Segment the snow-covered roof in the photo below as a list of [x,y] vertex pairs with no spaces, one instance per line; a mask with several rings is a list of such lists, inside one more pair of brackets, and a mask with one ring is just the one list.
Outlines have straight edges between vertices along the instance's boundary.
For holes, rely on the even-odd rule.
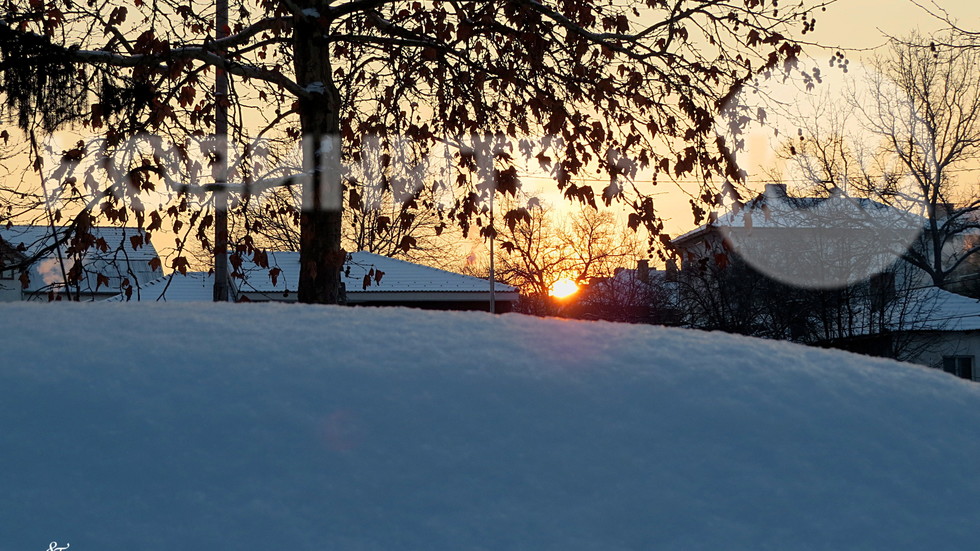
[[914,333],[919,332],[951,332],[980,331],[980,301],[933,287],[915,289],[898,294],[882,312],[870,310],[871,305],[859,301],[852,304],[848,314],[850,325],[846,332],[848,337],[860,337],[877,335],[888,332]]
[[926,310],[921,323],[920,330],[973,331],[980,331],[980,300],[968,297],[936,288],[929,288],[916,291],[915,299],[926,305]]
[[[412,297],[431,298],[433,294],[472,294],[489,292],[489,282],[482,279],[365,252],[351,253],[342,276],[350,300],[357,302],[369,294],[382,293],[386,296],[406,292],[408,296],[399,296],[398,300],[412,300]],[[299,252],[268,252],[270,265],[282,270],[273,283],[269,268],[260,268],[247,259],[240,270],[246,275],[244,279],[233,278],[232,282],[239,294],[265,294],[294,298],[298,284]],[[190,272],[186,276],[176,273],[143,284],[128,300],[132,301],[205,302],[213,299],[213,275],[203,272]],[[516,300],[518,288],[498,282],[495,290],[502,300]],[[368,288],[364,289],[364,277],[370,274],[383,272],[379,282],[373,275]],[[107,300],[114,301],[127,301],[124,293]]]
[[[348,294],[369,293],[489,293],[489,281],[480,278],[452,272],[367,252],[350,252],[342,277]],[[269,268],[260,268],[248,259],[244,261],[241,270],[246,277],[237,283],[241,293],[276,293],[293,292],[298,288],[299,252],[268,252],[270,266],[279,268],[281,272],[273,283]],[[502,294],[513,294],[516,300],[517,288],[497,281],[495,291]],[[365,288],[364,283],[366,275],[370,280],[370,285]],[[376,279],[377,272],[382,272],[381,280]]]
[[[213,301],[214,275],[207,272],[189,272],[185,275],[174,272],[167,276],[162,277],[141,285],[134,289],[129,301],[203,302]],[[123,292],[105,300],[109,302],[126,302],[127,298]]]
[[847,196],[841,193],[834,193],[827,197],[792,197],[785,194],[785,189],[780,186],[770,186],[768,191],[741,205],[720,214],[712,221],[687,232],[673,239],[674,244],[679,244],[717,228],[727,229],[750,230],[756,228],[806,229],[815,228],[866,229],[898,228],[916,232],[924,226],[924,218],[869,199]]
[[[161,268],[152,268],[149,262],[158,256],[153,244],[145,239],[145,234],[140,229],[131,227],[92,227],[91,232],[97,241],[104,241],[106,250],[100,250],[98,246],[89,247],[83,258],[84,272],[81,286],[82,292],[109,292],[119,289],[124,278],[133,284],[150,281],[163,275]],[[55,236],[50,227],[27,225],[0,226],[0,238],[14,249],[30,257],[54,242]],[[51,251],[34,263],[28,273],[30,281],[24,292],[31,293],[58,286],[64,281],[62,266],[67,272],[71,267],[71,260],[60,261],[57,251]],[[96,273],[108,277],[109,283],[97,281]],[[60,226],[57,230],[59,236],[63,236],[67,229]],[[64,258],[67,246],[61,245],[60,250]],[[137,238],[135,247],[133,237]]]
[[[101,238],[105,240],[110,250],[125,249],[127,257],[132,260],[151,259],[158,255],[151,242],[147,242],[137,248],[132,247],[131,238],[135,236],[145,236],[145,232],[135,227],[95,226],[90,229],[96,239]],[[50,227],[31,225],[0,225],[0,238],[15,248],[22,250],[29,256],[42,247],[51,243],[53,233]],[[57,228],[58,235],[63,235],[68,229],[64,227]]]

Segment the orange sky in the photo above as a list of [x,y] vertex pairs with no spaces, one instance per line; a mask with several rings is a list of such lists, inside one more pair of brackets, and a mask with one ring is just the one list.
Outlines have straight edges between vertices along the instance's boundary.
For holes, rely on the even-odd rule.
[[[871,49],[884,43],[888,35],[903,36],[914,30],[924,33],[935,31],[943,26],[941,22],[932,17],[910,0],[839,0],[824,11],[815,13],[818,22],[815,32],[805,35],[808,40],[834,48],[849,49],[848,57],[859,58]],[[659,212],[666,220],[666,231],[675,236],[693,227],[693,218],[691,214],[687,196],[668,185],[661,185],[655,200]],[[918,0],[938,13],[944,10],[964,28],[980,30],[980,0]],[[527,187],[548,186],[541,188],[541,195],[550,202],[561,204],[560,198],[546,178],[530,176],[526,181]],[[818,48],[810,48],[810,52],[819,57],[829,56],[830,50],[825,53]]]

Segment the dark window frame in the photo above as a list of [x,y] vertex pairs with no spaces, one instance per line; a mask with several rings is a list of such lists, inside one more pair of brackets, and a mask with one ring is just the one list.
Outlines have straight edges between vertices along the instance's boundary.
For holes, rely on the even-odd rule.
[[976,374],[975,356],[971,355],[944,355],[942,358],[942,364],[941,368],[946,372],[968,380],[976,380]]

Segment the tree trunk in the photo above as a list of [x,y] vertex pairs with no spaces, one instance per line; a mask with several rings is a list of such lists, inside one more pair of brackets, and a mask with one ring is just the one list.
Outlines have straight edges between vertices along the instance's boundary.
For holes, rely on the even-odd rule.
[[[218,189],[213,192],[214,208],[214,273],[213,302],[227,302],[230,297],[228,263],[228,192],[223,189]],[[225,70],[217,68],[215,86],[215,138],[217,150],[216,182],[222,185],[227,185],[228,159],[228,112],[227,105],[229,81]],[[217,39],[226,38],[228,29],[228,0],[217,0],[216,5],[215,35]]]
[[[347,254],[341,248],[341,174],[339,146],[340,96],[333,81],[328,44],[323,37],[324,27],[309,18],[297,18],[294,31],[295,49],[295,70],[298,83],[312,93],[299,99],[299,110],[304,143],[304,171],[308,176],[303,183],[303,208],[300,225],[300,267],[298,291],[298,301],[304,303],[337,304],[340,297],[340,273]],[[314,8],[314,2],[307,0],[296,3],[302,8]]]

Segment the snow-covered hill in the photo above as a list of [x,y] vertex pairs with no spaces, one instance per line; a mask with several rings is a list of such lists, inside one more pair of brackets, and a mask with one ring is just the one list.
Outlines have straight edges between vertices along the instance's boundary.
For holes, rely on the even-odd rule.
[[52,541],[78,551],[533,550],[625,550],[970,549],[976,547],[980,515],[980,386],[932,370],[840,353],[724,335],[672,329],[477,314],[274,305],[60,305],[15,304],[0,307],[0,551],[43,551]]

